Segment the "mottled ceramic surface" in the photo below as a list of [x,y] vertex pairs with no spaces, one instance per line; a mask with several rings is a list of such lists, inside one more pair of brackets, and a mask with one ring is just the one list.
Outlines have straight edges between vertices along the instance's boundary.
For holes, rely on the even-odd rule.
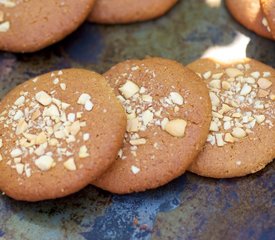
[[[224,239],[258,239],[267,240],[275,239],[275,193],[274,189],[275,177],[275,166],[273,162],[264,170],[254,175],[242,178],[226,180],[217,180],[202,178],[188,173],[169,184],[159,189],[142,193],[124,196],[113,195],[102,191],[90,186],[75,195],[62,199],[37,203],[26,203],[14,201],[5,196],[0,196],[0,239],[24,240],[35,239],[51,240],[76,239],[89,239],[93,240],[110,239],[120,240],[135,239]],[[103,26],[86,23],[76,32],[60,43],[44,50],[33,54],[20,54],[0,53],[0,96],[2,97],[11,89],[18,84],[36,75],[61,68],[80,67],[95,70],[102,73],[114,64],[129,58],[142,58],[146,56],[160,56],[174,59],[186,64],[202,56],[215,46],[227,49],[239,40],[243,40],[233,52],[242,52],[249,56],[275,67],[275,43],[261,38],[245,29],[233,20],[226,10],[223,3],[219,6],[211,7],[209,3],[222,2],[217,0],[181,0],[169,14],[162,18],[151,22],[119,26]]]

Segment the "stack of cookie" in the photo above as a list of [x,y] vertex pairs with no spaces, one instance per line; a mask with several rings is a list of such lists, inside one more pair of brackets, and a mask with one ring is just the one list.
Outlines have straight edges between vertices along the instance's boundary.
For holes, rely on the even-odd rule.
[[12,90],[0,103],[0,189],[9,196],[17,200],[38,201],[63,197],[78,191],[90,184],[111,192],[121,194],[143,191],[164,185],[189,170],[200,175],[216,178],[224,178],[242,176],[261,170],[275,157],[275,70],[257,61],[249,59],[227,64],[208,59],[201,59],[185,67],[175,61],[157,58],[150,58],[143,60],[131,60],[120,63],[112,68],[102,76],[88,70],[72,69],[49,73],[30,80]]
[[243,25],[249,29],[253,31],[259,35],[267,38],[275,40],[275,0],[226,0],[227,7],[235,19]]
[[64,0],[60,1],[52,0],[43,1],[39,0],[30,0],[26,1],[20,0],[0,0],[0,50],[12,52],[18,52],[22,53],[38,51],[63,39],[74,31],[87,19],[91,22],[112,24],[119,23],[129,23],[153,19],[163,15],[176,4],[177,0],[141,0],[137,1],[129,0],[84,0],[80,1],[70,0]]

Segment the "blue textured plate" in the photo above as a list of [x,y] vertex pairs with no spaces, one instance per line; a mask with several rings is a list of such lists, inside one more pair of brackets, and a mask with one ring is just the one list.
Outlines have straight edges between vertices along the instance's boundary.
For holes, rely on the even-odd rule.
[[[90,186],[75,195],[62,199],[32,204],[14,201],[5,196],[0,196],[0,239],[24,240],[35,239],[52,240],[75,239],[91,239],[95,240],[108,239],[200,239],[257,239],[268,240],[275,239],[275,212],[274,208],[275,200],[274,185],[275,181],[274,162],[264,170],[254,175],[242,178],[227,180],[215,180],[203,178],[188,173],[169,184],[156,190],[125,196],[112,195]],[[58,44],[35,54],[18,55],[0,52],[0,97],[16,85],[36,75],[61,68],[74,67],[82,67],[100,72],[104,72],[112,65],[129,58],[142,58],[148,55],[165,57],[174,59],[186,64],[206,54],[215,46],[252,57],[275,67],[275,43],[261,38],[237,24],[229,15],[223,5],[211,8],[206,2],[219,2],[221,1],[185,0],[179,3],[168,15],[156,21],[124,26],[100,26],[86,23],[75,33],[65,40]],[[237,45],[238,49],[234,50]]]

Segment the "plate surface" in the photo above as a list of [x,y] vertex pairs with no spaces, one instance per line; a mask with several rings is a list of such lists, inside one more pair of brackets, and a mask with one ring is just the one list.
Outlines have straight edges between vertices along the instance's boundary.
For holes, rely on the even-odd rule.
[[[264,170],[254,175],[243,178],[227,180],[215,180],[203,178],[188,173],[169,184],[156,190],[125,196],[112,195],[90,186],[75,195],[62,199],[32,204],[13,201],[5,196],[0,196],[0,239],[27,240],[31,239],[58,240],[89,239],[93,240],[110,239],[165,239],[264,239],[275,239],[275,193],[274,189],[275,177],[274,162]],[[174,59],[186,64],[218,48],[224,51],[225,56],[233,52],[247,55],[275,67],[275,43],[257,36],[236,23],[227,12],[223,3],[215,5],[220,0],[180,0],[174,9],[166,16],[155,21],[123,26],[102,26],[86,23],[76,32],[60,43],[35,54],[20,54],[0,53],[0,97],[4,96],[13,87],[31,77],[53,70],[72,67],[81,67],[94,70],[102,73],[115,64],[126,59],[150,56],[160,56]]]

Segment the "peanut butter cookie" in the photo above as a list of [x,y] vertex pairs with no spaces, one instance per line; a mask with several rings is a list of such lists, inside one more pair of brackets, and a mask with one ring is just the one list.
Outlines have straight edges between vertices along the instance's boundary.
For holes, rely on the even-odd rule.
[[212,119],[209,136],[203,151],[199,156],[197,160],[193,162],[189,170],[199,175],[216,178],[227,178],[244,176],[259,171],[272,161],[275,156],[275,95],[275,73],[274,69],[260,62],[250,59],[246,59],[233,63],[227,64],[208,59],[201,59],[196,61],[188,66],[192,70],[197,72],[208,85],[210,92],[210,96],[212,103]]
[[75,69],[70,69],[57,72],[49,73],[28,81],[17,87],[8,94],[0,104],[0,189],[13,199],[29,201],[37,201],[62,197],[80,190],[102,174],[115,160],[118,152],[122,145],[126,127],[126,119],[123,109],[105,79],[100,75],[90,71]]

